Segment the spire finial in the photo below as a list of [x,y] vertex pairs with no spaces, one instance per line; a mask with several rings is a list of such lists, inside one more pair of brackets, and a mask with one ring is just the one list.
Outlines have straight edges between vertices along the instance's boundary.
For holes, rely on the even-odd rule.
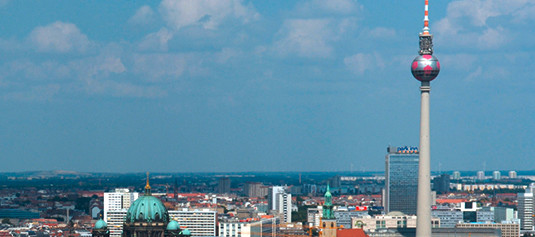
[[423,32],[419,34],[420,42],[420,47],[419,54],[422,55],[432,55],[433,53],[433,44],[432,42],[433,36],[429,31],[429,27],[428,8],[428,4],[429,0],[425,0],[425,10],[424,25]]
[[150,195],[151,191],[150,193],[151,188],[149,182],[149,172],[147,172],[146,175],[147,176],[146,179],[145,194],[146,194]]
[[428,0],[425,0],[425,9],[424,24],[423,33],[421,34],[425,35],[429,35],[429,26],[428,9]]

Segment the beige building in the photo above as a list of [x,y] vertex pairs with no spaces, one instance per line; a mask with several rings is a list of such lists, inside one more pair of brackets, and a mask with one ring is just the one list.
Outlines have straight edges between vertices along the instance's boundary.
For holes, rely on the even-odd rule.
[[[386,215],[369,216],[359,217],[361,218],[353,217],[352,220],[352,228],[361,228],[367,232],[373,232],[378,229],[399,228],[416,228],[417,216],[413,215],[406,215],[400,212],[391,212]],[[432,218],[432,227],[435,228],[440,227],[440,219],[436,218]]]
[[474,229],[481,228],[485,228],[500,229],[502,234],[501,236],[504,237],[516,237],[520,236],[520,225],[517,223],[500,223],[502,224],[494,223],[460,223],[456,225],[456,228],[470,228]]

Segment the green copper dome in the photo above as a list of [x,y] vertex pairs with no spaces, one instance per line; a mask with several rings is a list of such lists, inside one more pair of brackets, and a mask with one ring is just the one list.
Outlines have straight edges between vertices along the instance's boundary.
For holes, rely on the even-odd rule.
[[181,233],[183,235],[191,235],[190,231],[188,229],[184,229]]
[[107,223],[103,220],[102,219],[98,220],[95,224],[94,229],[103,229],[107,227]]
[[125,221],[130,223],[139,222],[168,222],[169,218],[168,212],[166,208],[161,201],[157,198],[151,195],[151,190],[147,177],[147,184],[145,188],[145,194],[137,199],[130,207],[127,213]]
[[171,220],[168,224],[166,229],[169,230],[179,230],[180,228],[179,223],[177,221],[173,220]]

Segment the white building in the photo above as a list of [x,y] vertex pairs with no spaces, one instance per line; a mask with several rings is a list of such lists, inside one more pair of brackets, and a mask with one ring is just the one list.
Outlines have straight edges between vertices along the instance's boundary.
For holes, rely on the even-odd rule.
[[268,188],[268,208],[271,210],[276,210],[277,202],[278,204],[277,195],[279,193],[285,193],[285,188],[282,186],[273,186]]
[[217,212],[209,209],[195,209],[193,210],[185,208],[180,210],[168,210],[169,216],[171,220],[176,220],[180,225],[182,227],[186,228],[191,231],[192,236],[217,236],[216,229]]
[[291,194],[286,191],[286,187],[280,186],[273,186],[269,188],[268,197],[269,210],[275,210],[279,214],[281,218],[281,222],[287,223],[291,223],[292,201]]
[[501,179],[501,175],[500,171],[494,171],[493,174],[493,179],[495,180],[499,180]]
[[483,171],[478,171],[477,174],[476,178],[478,179],[476,180],[484,180],[485,178],[485,172]]
[[529,189],[524,193],[518,193],[518,198],[517,196],[518,204],[518,219],[519,217],[521,223],[520,228],[523,230],[533,230],[533,222],[534,200],[534,196],[530,189]]
[[250,222],[240,222],[234,221],[222,222],[218,223],[219,235],[217,236],[224,237],[267,237],[271,236],[272,237],[277,236],[278,231],[277,224],[278,223],[276,218],[271,218],[269,219],[263,219],[258,221]]
[[291,217],[292,209],[292,199],[291,194],[287,193],[278,193],[277,196],[277,202],[275,210],[280,214],[281,218],[281,222],[286,223],[291,223],[292,221],[292,215]]
[[121,188],[117,188],[114,192],[104,192],[104,219],[108,225],[110,232],[110,237],[120,237],[122,233],[122,226],[127,213],[128,209],[133,202],[139,197],[139,193],[135,192],[132,192],[128,189]]
[[519,223],[510,222],[508,223],[461,223],[457,224],[455,228],[459,229],[460,228],[473,228],[471,229],[483,228],[500,229],[502,237],[516,237],[520,236],[520,232]]
[[[416,228],[417,216],[413,215],[405,215],[400,212],[391,212],[386,215],[377,215],[372,217],[368,215],[363,217],[352,217],[352,228],[361,228],[367,232],[374,232],[381,229],[400,228]],[[431,219],[433,229],[434,228],[440,227],[440,219],[436,218]]]
[[319,227],[320,225],[320,220],[322,213],[322,207],[321,205],[316,208],[308,208],[307,211],[307,224],[312,227]]
[[517,177],[517,172],[515,171],[509,171],[509,178],[512,179],[516,179]]
[[461,175],[459,171],[454,171],[452,177],[452,179],[457,180],[461,179]]

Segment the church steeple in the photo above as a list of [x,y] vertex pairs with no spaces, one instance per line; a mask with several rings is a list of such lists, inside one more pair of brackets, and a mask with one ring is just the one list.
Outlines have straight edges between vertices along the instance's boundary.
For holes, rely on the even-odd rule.
[[324,194],[325,201],[323,207],[323,219],[335,219],[333,211],[332,196],[331,192],[330,191],[330,187],[331,186],[327,185],[327,189],[325,195]]
[[145,195],[151,195],[151,188],[149,182],[149,172],[147,172],[146,175],[147,175],[146,182],[145,191]]

